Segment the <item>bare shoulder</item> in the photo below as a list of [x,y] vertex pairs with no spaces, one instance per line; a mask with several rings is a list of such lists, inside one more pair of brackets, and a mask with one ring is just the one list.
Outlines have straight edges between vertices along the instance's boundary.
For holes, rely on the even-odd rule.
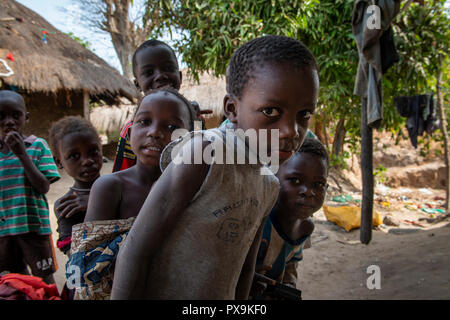
[[300,223],[299,230],[300,238],[306,236],[311,235],[313,232],[315,227],[313,222],[311,218],[308,218]]
[[104,194],[105,193],[116,193],[121,187],[123,179],[122,176],[122,172],[115,172],[117,173],[113,173],[101,176],[95,181],[91,189],[91,194],[93,193],[92,192]]
[[85,219],[84,221],[105,220],[115,219],[117,208],[121,198],[122,188],[122,181],[120,172],[109,174],[100,177],[93,183],[89,197],[88,208]]

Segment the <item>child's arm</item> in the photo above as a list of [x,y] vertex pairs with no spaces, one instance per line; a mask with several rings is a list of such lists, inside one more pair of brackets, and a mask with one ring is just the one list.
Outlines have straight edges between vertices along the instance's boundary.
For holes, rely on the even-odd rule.
[[[303,247],[297,252],[296,252],[292,258],[288,261],[287,261],[284,274],[282,281],[283,284],[289,285],[296,289],[297,280],[298,276],[297,270],[299,263],[303,258]],[[313,233],[314,229],[314,224],[310,218],[300,223],[300,238],[305,236],[309,236]],[[310,238],[304,241],[306,242]]]
[[93,184],[90,192],[87,210],[84,222],[102,220],[108,220],[117,219],[116,213],[120,204],[121,194],[121,182],[113,174],[109,174],[99,177]]
[[35,165],[27,154],[22,136],[18,132],[12,131],[7,134],[5,138],[5,142],[8,146],[11,151],[16,155],[22,164],[24,168],[24,173],[26,177],[34,189],[41,194],[45,194],[49,191],[50,183],[44,175]]
[[259,249],[262,237],[263,230],[267,217],[262,221],[262,222],[256,234],[253,242],[250,248],[245,261],[236,287],[235,294],[235,300],[246,300],[248,299],[254,276],[256,265],[257,254]]
[[[116,262],[111,299],[145,299],[147,279],[149,270],[154,255],[170,235],[176,224],[179,217],[185,210],[202,185],[207,175],[209,168],[209,164],[180,164],[176,165],[172,162],[164,171],[151,190],[132,227],[123,246],[120,251]],[[205,141],[203,147],[207,146]]]
[[282,282],[284,284],[292,286],[294,288],[296,288],[297,281],[298,275],[297,271],[298,265],[298,261],[291,261],[286,264],[285,271]]

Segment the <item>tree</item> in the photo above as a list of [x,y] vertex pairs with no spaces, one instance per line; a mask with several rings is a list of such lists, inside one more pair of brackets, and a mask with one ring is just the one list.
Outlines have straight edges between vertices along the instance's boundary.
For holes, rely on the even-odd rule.
[[[300,40],[308,46],[317,59],[320,71],[320,93],[316,121],[327,121],[316,126],[323,129],[329,128],[328,133],[333,137],[332,156],[332,163],[342,163],[342,152],[344,143],[348,145],[353,152],[358,152],[360,136],[360,98],[352,94],[358,62],[358,55],[351,28],[354,0],[312,0],[306,1],[258,0],[254,1],[236,0],[177,0],[166,12],[164,27],[180,30],[182,37],[174,43],[196,79],[201,71],[213,72],[216,76],[223,75],[233,52],[241,45],[251,39],[264,34],[276,34],[290,36]],[[433,90],[429,79],[436,79],[437,55],[433,45],[440,34],[440,43],[448,45],[448,15],[444,13],[445,0],[417,2],[411,1],[405,2],[399,15],[395,18],[393,24],[395,40],[400,58],[399,62],[389,69],[383,80],[383,93],[384,99],[383,120],[381,130],[388,130],[398,135],[406,121],[396,111],[393,101],[393,97],[404,94],[414,95],[427,90]],[[448,50],[441,48],[447,58]],[[438,9],[442,11],[441,15],[436,14]]]
[[134,1],[132,0],[78,0],[73,2],[78,5],[81,10],[81,16],[86,26],[95,30],[108,33],[111,37],[112,44],[116,52],[122,68],[123,75],[130,79],[133,79],[132,71],[131,67],[132,63],[131,59],[136,48],[151,35],[157,35],[158,26],[161,22],[162,13],[166,6],[170,4],[169,0]]

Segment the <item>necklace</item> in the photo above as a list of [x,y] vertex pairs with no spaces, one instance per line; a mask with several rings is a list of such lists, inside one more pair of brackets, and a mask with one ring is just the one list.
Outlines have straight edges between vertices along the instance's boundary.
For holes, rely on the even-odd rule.
[[74,187],[69,188],[74,191],[81,192],[90,192],[91,188],[86,188],[86,189]]

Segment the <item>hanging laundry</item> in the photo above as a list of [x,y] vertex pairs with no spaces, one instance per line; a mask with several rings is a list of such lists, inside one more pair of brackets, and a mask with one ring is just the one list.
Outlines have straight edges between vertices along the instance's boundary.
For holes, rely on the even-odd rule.
[[433,94],[425,94],[423,95],[394,97],[394,103],[400,115],[407,118],[406,122],[406,126],[412,145],[417,149],[418,136],[422,136],[425,131],[431,135],[435,130],[439,128],[439,121],[436,116],[436,109],[433,97]]
[[[352,31],[357,45],[359,56],[359,61],[354,89],[354,94],[367,99],[367,120],[368,126],[375,128],[379,128],[381,124],[383,112],[382,103],[382,75],[395,63],[399,60],[395,47],[392,29],[390,25],[393,19],[399,11],[400,5],[400,0],[394,0],[375,1],[365,0],[356,0],[354,5],[352,21]],[[380,28],[372,28],[368,22],[369,19],[374,19],[373,13],[367,8],[375,3],[382,13],[380,20]]]

